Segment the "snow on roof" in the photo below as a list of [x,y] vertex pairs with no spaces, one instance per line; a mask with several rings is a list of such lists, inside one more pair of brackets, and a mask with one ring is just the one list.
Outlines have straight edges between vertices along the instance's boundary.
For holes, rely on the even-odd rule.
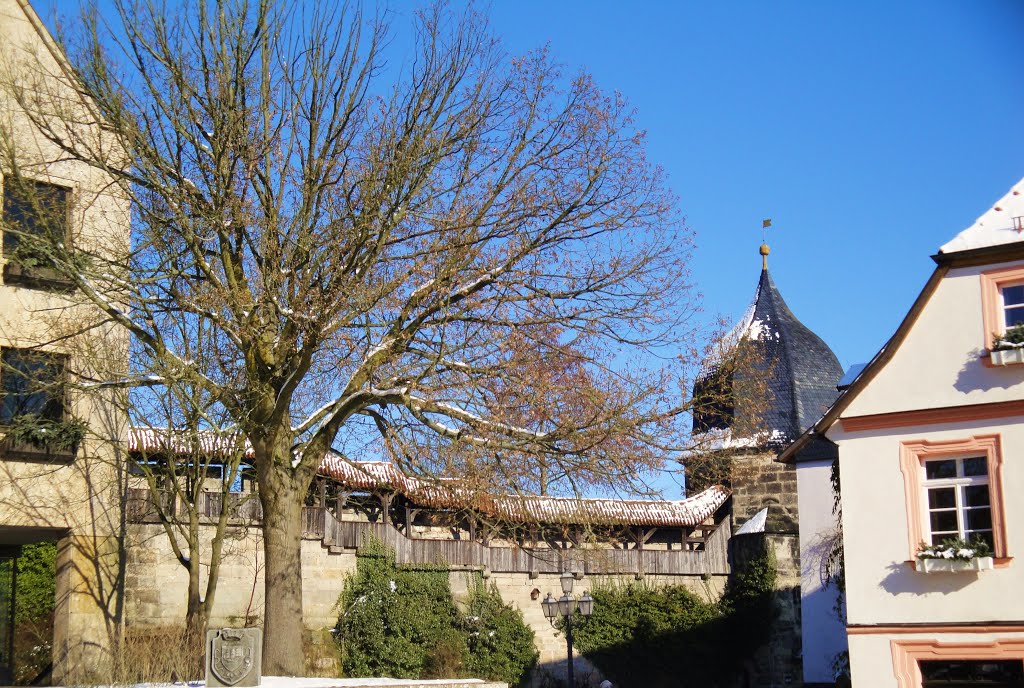
[[[525,495],[494,496],[482,490],[475,491],[452,480],[423,479],[406,475],[390,461],[349,461],[334,453],[327,453],[317,472],[355,490],[390,490],[403,494],[416,503],[428,507],[445,509],[470,507],[502,519],[546,523],[592,523],[647,526],[696,526],[712,516],[725,502],[731,494],[725,487],[715,486],[684,500],[636,500],[601,498],[546,497]],[[191,453],[192,441],[182,433],[170,433],[165,429],[133,428],[129,435],[128,451],[154,453],[171,451],[177,454]],[[201,453],[208,455],[226,454],[234,447],[232,438],[200,432],[196,440]],[[246,459],[254,456],[250,445],[246,442]]]
[[547,523],[591,523],[656,526],[696,526],[712,516],[728,499],[730,493],[725,487],[715,486],[684,500],[641,500],[513,495],[494,496],[466,489],[451,481],[425,480],[405,475],[390,462],[349,462],[336,455],[328,455],[319,469],[320,473],[354,489],[390,489],[404,494],[416,503],[435,508],[455,508],[470,505],[483,512],[508,520]]
[[[175,454],[197,453],[208,456],[225,455],[238,449],[236,438],[211,432],[201,431],[193,435],[180,431],[173,431],[166,428],[132,427],[129,434],[128,450],[132,452],[153,453],[169,452]],[[251,445],[246,439],[244,445],[246,458],[253,458],[253,452]]]
[[982,215],[969,227],[961,232],[952,240],[941,247],[940,252],[945,254],[1024,241],[1024,179],[1022,179],[991,208]]

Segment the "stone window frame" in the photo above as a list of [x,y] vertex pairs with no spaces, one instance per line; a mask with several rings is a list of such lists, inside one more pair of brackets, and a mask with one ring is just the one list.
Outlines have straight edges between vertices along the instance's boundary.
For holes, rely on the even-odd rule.
[[[1024,265],[1015,265],[985,271],[980,274],[982,305],[982,318],[984,350],[989,351],[993,349],[995,335],[1005,332],[1005,316],[1003,310],[1002,289],[1006,287],[1024,285]],[[989,359],[985,357],[984,361],[989,364]]]
[[908,562],[915,564],[919,547],[929,529],[925,527],[926,504],[924,492],[925,473],[924,462],[931,459],[973,456],[986,456],[987,462],[993,537],[993,556],[997,567],[1007,566],[1012,560],[1007,548],[1006,522],[1004,500],[1003,463],[1001,435],[997,433],[952,440],[931,440],[925,439],[900,442],[900,467],[904,483],[908,538]]
[[999,638],[987,641],[946,641],[930,638],[923,639],[890,640],[894,674],[898,688],[921,688],[923,681],[918,662],[927,659],[1000,660],[1024,659],[1024,638]]

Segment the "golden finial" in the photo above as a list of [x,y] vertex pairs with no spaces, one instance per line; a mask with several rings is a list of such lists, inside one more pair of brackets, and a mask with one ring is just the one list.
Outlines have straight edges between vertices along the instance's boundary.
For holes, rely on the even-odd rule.
[[765,241],[765,234],[767,228],[771,227],[771,218],[762,220],[762,234],[763,242],[760,247],[759,252],[762,257],[762,269],[766,271],[768,269],[767,258],[770,252],[770,248]]

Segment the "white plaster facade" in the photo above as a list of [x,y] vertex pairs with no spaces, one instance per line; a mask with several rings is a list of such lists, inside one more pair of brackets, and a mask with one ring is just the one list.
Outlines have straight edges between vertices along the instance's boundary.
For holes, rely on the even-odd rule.
[[836,609],[838,598],[836,587],[827,583],[826,561],[837,538],[841,538],[841,532],[833,511],[833,493],[831,485],[832,459],[801,462],[796,465],[798,493],[801,577],[800,584],[803,681],[810,683],[828,683],[834,679],[833,661],[846,647],[845,625]]
[[[874,688],[927,688],[922,661],[996,663],[1004,660],[1016,671],[1024,660],[1024,570],[1018,558],[1024,548],[1024,504],[1015,498],[1024,486],[1024,365],[992,365],[989,355],[994,335],[1005,330],[1001,290],[1024,283],[1024,237],[1003,231],[1024,214],[1019,185],[978,222],[936,256],[937,268],[898,330],[823,418],[780,457],[789,461],[817,435],[837,444],[842,484],[842,526],[846,573],[847,629],[853,685]],[[990,506],[994,569],[926,574],[917,557],[921,542],[929,540],[938,518],[939,498],[925,486],[929,461],[983,458],[985,494]],[[825,466],[807,466],[800,488],[800,512],[810,536],[824,525],[832,505],[823,503]],[[972,521],[963,488],[955,487],[956,501],[946,512],[956,513],[961,535],[985,520]],[[809,651],[815,629],[805,628],[805,652]],[[997,224],[999,241],[989,240]]]

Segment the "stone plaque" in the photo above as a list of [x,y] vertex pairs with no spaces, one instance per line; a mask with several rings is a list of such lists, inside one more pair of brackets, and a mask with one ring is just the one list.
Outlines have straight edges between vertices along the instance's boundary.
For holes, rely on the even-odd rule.
[[217,630],[208,630],[206,637],[206,687],[246,687],[259,686],[261,679],[261,663],[262,633],[260,628],[225,628]]

